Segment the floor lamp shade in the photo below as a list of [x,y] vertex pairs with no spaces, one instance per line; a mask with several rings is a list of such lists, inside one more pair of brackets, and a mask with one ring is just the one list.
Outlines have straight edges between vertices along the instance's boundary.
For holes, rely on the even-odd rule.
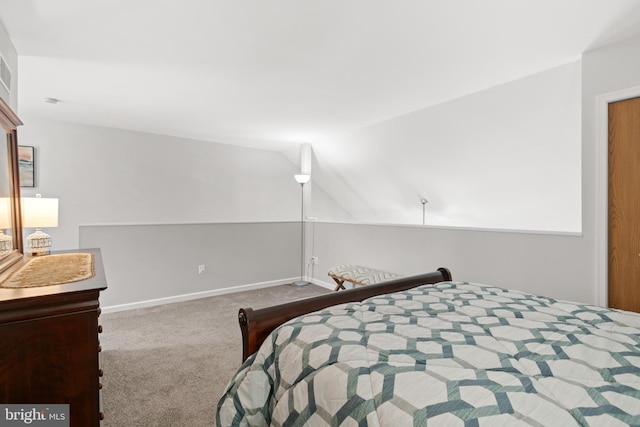
[[310,175],[304,174],[296,174],[298,175],[294,175],[295,179],[299,184],[303,185],[307,183],[310,179]]
[[22,198],[22,218],[23,228],[36,228],[37,231],[27,237],[27,251],[33,255],[48,253],[51,246],[51,237],[40,230],[41,228],[58,227],[58,198],[44,198],[35,196],[35,198]]

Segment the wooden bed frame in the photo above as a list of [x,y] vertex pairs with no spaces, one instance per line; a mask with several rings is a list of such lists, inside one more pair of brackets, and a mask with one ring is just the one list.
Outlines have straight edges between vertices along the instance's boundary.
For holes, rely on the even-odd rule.
[[422,285],[453,280],[450,271],[445,268],[439,268],[438,271],[414,276],[409,276],[378,284],[355,288],[269,307],[261,309],[241,308],[238,315],[243,341],[243,362],[258,349],[269,334],[278,326],[293,318],[328,307],[344,303],[360,301],[373,296],[406,290]]

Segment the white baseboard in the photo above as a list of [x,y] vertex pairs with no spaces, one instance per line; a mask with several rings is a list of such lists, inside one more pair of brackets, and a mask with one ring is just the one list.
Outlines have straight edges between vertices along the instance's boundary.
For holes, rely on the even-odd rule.
[[[110,313],[154,306],[209,297],[232,293],[283,285],[290,284],[299,278],[295,277],[291,278],[237,286],[200,292],[179,295],[168,297],[110,306],[102,307],[102,313]],[[310,282],[323,287],[331,286],[321,281],[312,280]]]

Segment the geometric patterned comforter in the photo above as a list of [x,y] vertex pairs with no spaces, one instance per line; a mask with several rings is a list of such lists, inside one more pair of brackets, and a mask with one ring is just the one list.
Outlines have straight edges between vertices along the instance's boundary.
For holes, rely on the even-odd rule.
[[342,304],[291,320],[274,331],[258,351],[245,362],[229,384],[218,404],[217,423],[221,426],[489,426],[505,425],[556,426],[588,425],[597,426],[640,425],[640,315],[632,313],[552,299],[494,287],[462,282],[444,282],[371,298],[359,303]]

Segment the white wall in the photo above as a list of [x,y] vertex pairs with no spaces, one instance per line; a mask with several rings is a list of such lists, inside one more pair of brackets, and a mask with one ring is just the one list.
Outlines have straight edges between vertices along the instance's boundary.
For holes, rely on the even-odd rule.
[[[299,167],[281,153],[151,134],[26,118],[20,133],[20,144],[36,146],[36,188],[22,188],[23,197],[42,193],[44,197],[59,197],[59,227],[45,230],[53,237],[53,250],[93,247],[101,247],[109,288],[101,297],[102,305],[108,307],[134,307],[220,293],[244,285],[271,285],[290,281],[299,273],[300,211],[300,188],[293,178]],[[207,273],[203,276],[197,274],[197,265],[206,265]]]
[[[312,146],[309,155],[310,155],[310,165],[306,165],[306,169],[310,172],[311,177],[310,186],[305,184],[305,216],[317,218],[330,218],[337,221],[355,221],[355,218],[350,214],[331,195],[336,194],[340,195],[344,190],[342,185],[320,186],[316,179],[317,177],[315,171],[318,171],[318,176],[325,176],[330,169],[327,164],[320,164],[316,156]],[[309,162],[309,160],[302,158],[308,154],[306,152],[303,156],[301,149],[303,146],[299,147],[287,149],[281,153],[293,163],[300,164],[304,161]]]
[[[430,199],[428,222],[439,222],[436,209],[465,224],[467,213],[489,220],[483,226],[548,230],[547,235],[459,229],[321,223],[306,225],[314,234],[309,244],[320,261],[312,276],[327,283],[326,271],[331,265],[354,262],[409,275],[442,266],[450,267],[456,279],[484,282],[584,302],[593,302],[597,272],[596,185],[595,96],[640,84],[640,40],[636,39],[586,53],[581,63],[575,63],[358,131],[337,140],[326,149],[314,144],[317,160],[313,167],[313,185],[320,185],[325,193],[314,187],[312,209],[324,206],[322,220],[335,213],[340,221],[353,218],[381,222],[399,218],[397,212],[416,223],[421,222],[420,196]],[[78,247],[78,224],[157,222],[298,221],[300,189],[291,176],[300,168],[283,154],[147,134],[26,119],[19,140],[38,148],[39,187],[22,193],[61,197],[61,227],[51,230],[57,249]],[[173,276],[162,285],[164,298],[184,292]],[[129,243],[114,244],[116,237],[107,245],[121,257],[137,253]],[[129,265],[107,265],[107,274],[127,278]],[[496,220],[484,202],[485,198],[510,215]],[[246,267],[254,272],[267,271],[258,253]],[[193,258],[184,259],[185,274],[193,276]],[[286,269],[297,272],[299,259],[288,259]],[[211,242],[213,252],[225,247],[225,241]],[[297,235],[287,234],[287,239],[297,249]],[[199,293],[198,281],[186,291]],[[453,203],[447,194],[457,194],[461,199]],[[345,211],[331,205],[334,196]],[[148,277],[137,271],[138,283]],[[582,113],[582,127],[574,118]],[[429,141],[442,141],[436,149]],[[327,204],[315,204],[324,196]],[[153,291],[151,280],[145,289]],[[475,203],[462,209],[470,199]],[[531,206],[532,199],[542,206]],[[522,216],[523,223],[512,223]]]
[[[357,263],[405,274],[428,271],[440,266],[450,267],[455,279],[488,283],[556,297],[589,303],[599,302],[597,296],[601,285],[606,287],[606,191],[598,193],[598,186],[606,188],[606,138],[600,141],[597,131],[597,119],[606,121],[606,116],[596,117],[597,97],[635,87],[640,97],[640,36],[583,54],[582,62],[581,109],[581,150],[576,157],[581,161],[582,231],[581,235],[515,233],[484,230],[446,229],[374,225],[336,224],[317,224],[315,253],[320,259],[314,275],[315,280],[327,281],[326,269],[335,264]],[[542,175],[547,172],[547,161],[534,165]],[[454,179],[460,168],[454,163],[451,174],[445,175],[446,179]],[[544,156],[551,158],[555,155],[554,147],[547,147]],[[375,169],[386,167],[376,161]]]
[[23,197],[40,193],[45,197],[59,197],[59,228],[46,230],[53,237],[54,249],[72,249],[78,247],[78,228],[79,224],[188,223],[282,221],[299,219],[300,188],[293,178],[298,167],[280,153],[275,152],[137,132],[25,118],[25,124],[20,130],[20,144],[36,146],[36,188],[22,188]]
[[[581,232],[580,93],[580,62],[576,61],[550,70],[348,133],[313,144],[321,169],[315,169],[315,181],[332,195],[345,210],[360,222],[422,224],[422,197],[429,199],[426,224],[510,229]],[[329,215],[313,215],[326,220],[343,220]]]

